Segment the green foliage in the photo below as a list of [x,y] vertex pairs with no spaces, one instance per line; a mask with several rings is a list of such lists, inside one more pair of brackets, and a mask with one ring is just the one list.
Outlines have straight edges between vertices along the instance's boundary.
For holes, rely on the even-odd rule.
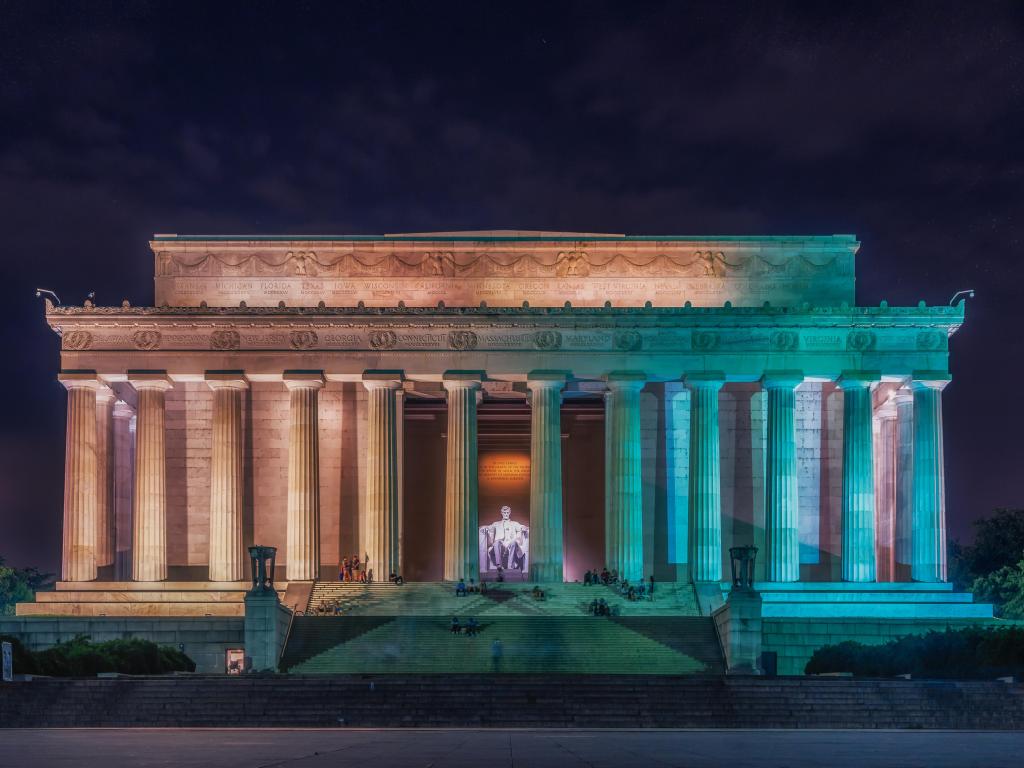
[[908,673],[916,677],[943,679],[988,679],[1009,675],[1024,675],[1024,627],[998,628],[971,627],[963,629],[907,636],[881,645],[868,645],[851,641],[823,647],[815,652],[805,668],[807,674],[844,672],[863,677],[888,677]]
[[19,674],[37,674],[37,668],[33,654],[26,648],[17,637],[6,635],[0,635],[0,642],[10,642],[12,645],[12,650],[13,672]]
[[39,572],[36,568],[17,569],[4,564],[4,558],[0,556],[0,615],[13,615],[15,611],[14,607],[17,602],[33,601],[36,590],[49,588],[52,584],[53,575]]
[[117,672],[127,674],[164,674],[177,671],[194,672],[195,664],[187,655],[174,648],[158,645],[150,641],[136,638],[116,640],[102,643],[92,643],[87,636],[79,635],[73,639],[39,652],[31,653],[18,642],[14,649],[14,670],[19,673],[69,677],[91,676],[101,672]]
[[1024,558],[1013,566],[1005,566],[986,576],[979,577],[973,582],[971,590],[979,601],[994,603],[997,616],[1008,619],[1024,619]]

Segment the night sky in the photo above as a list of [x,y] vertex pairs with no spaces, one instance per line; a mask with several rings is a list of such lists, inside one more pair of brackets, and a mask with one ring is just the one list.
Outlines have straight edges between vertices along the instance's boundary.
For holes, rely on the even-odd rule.
[[945,394],[948,512],[953,536],[966,537],[974,519],[999,506],[1024,506],[1024,296],[1021,259],[1024,168],[1024,3],[781,3],[335,2],[0,2],[0,266],[4,295],[2,403],[0,427],[0,554],[14,564],[59,569],[65,394],[56,381],[59,341],[46,326],[35,286],[54,289],[65,303],[80,304],[91,290],[100,304],[151,304],[153,264],[147,241],[154,232],[342,234],[499,228],[621,232],[632,234],[857,234],[863,244],[858,260],[858,304],[945,304],[958,289],[978,290],[951,345],[953,382]]

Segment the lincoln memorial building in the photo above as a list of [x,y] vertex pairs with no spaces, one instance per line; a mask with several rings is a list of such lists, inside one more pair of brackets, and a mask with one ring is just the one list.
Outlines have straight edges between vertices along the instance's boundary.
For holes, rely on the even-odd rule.
[[[196,617],[241,619],[250,579],[248,546],[276,546],[275,589],[286,606],[309,619],[330,595],[375,594],[400,575],[409,595],[445,592],[460,579],[507,590],[540,586],[572,610],[585,577],[605,569],[634,585],[653,578],[677,613],[707,618],[724,609],[733,585],[734,548],[752,546],[764,646],[783,656],[814,620],[872,626],[885,638],[921,621],[933,626],[991,617],[991,610],[947,583],[942,399],[949,383],[949,340],[964,321],[964,305],[858,306],[855,300],[855,236],[713,237],[490,231],[323,237],[154,235],[155,298],[151,306],[46,306],[46,320],[60,339],[59,380],[68,391],[62,577],[55,591],[18,606],[19,618],[102,617],[156,621]],[[360,585],[343,579],[357,558]],[[717,624],[730,666],[726,624]]]

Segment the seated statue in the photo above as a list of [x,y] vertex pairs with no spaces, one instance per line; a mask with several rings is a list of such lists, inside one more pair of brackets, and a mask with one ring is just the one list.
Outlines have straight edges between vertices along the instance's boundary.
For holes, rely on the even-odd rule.
[[479,530],[480,540],[480,568],[482,572],[495,571],[500,567],[507,571],[526,573],[528,569],[529,527],[511,519],[512,508],[506,505],[501,508],[501,519],[488,525],[481,526]]

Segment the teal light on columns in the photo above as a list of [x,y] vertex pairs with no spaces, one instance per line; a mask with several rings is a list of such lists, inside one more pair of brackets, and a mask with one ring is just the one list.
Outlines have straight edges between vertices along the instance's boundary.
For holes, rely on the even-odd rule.
[[529,375],[527,383],[532,410],[531,422],[530,511],[530,580],[537,582],[561,582],[563,577],[562,467],[561,462],[561,393],[565,383],[565,374],[558,372],[536,372]]
[[606,562],[608,568],[618,571],[621,577],[635,583],[643,578],[643,535],[640,406],[640,392],[645,384],[645,374],[637,372],[617,372],[609,375],[607,382],[608,390],[605,396],[605,421],[607,494],[605,506]]
[[774,371],[765,373],[763,383],[767,396],[767,442],[765,488],[765,519],[766,579],[770,582],[794,582],[799,580],[799,537],[797,461],[795,409],[795,389],[804,379],[801,371]]
[[693,529],[691,557],[693,580],[699,582],[716,582],[722,579],[722,541],[719,419],[718,394],[724,382],[724,373],[706,373],[686,377],[686,384],[691,391],[689,497],[689,511]]
[[850,582],[872,582],[876,580],[876,529],[874,487],[872,385],[880,379],[878,372],[856,371],[845,371],[838,382],[844,394],[843,432],[842,519],[842,580]]
[[920,582],[941,582],[947,580],[943,428],[942,417],[941,393],[950,380],[949,374],[942,372],[920,371],[914,373],[911,384],[913,393],[913,500],[911,570],[912,580]]
[[447,427],[445,511],[444,528],[444,555],[443,578],[447,581],[476,578],[479,574],[478,523],[478,451],[477,428],[477,396],[481,387],[481,374],[444,373],[443,385],[447,393],[448,416]]

